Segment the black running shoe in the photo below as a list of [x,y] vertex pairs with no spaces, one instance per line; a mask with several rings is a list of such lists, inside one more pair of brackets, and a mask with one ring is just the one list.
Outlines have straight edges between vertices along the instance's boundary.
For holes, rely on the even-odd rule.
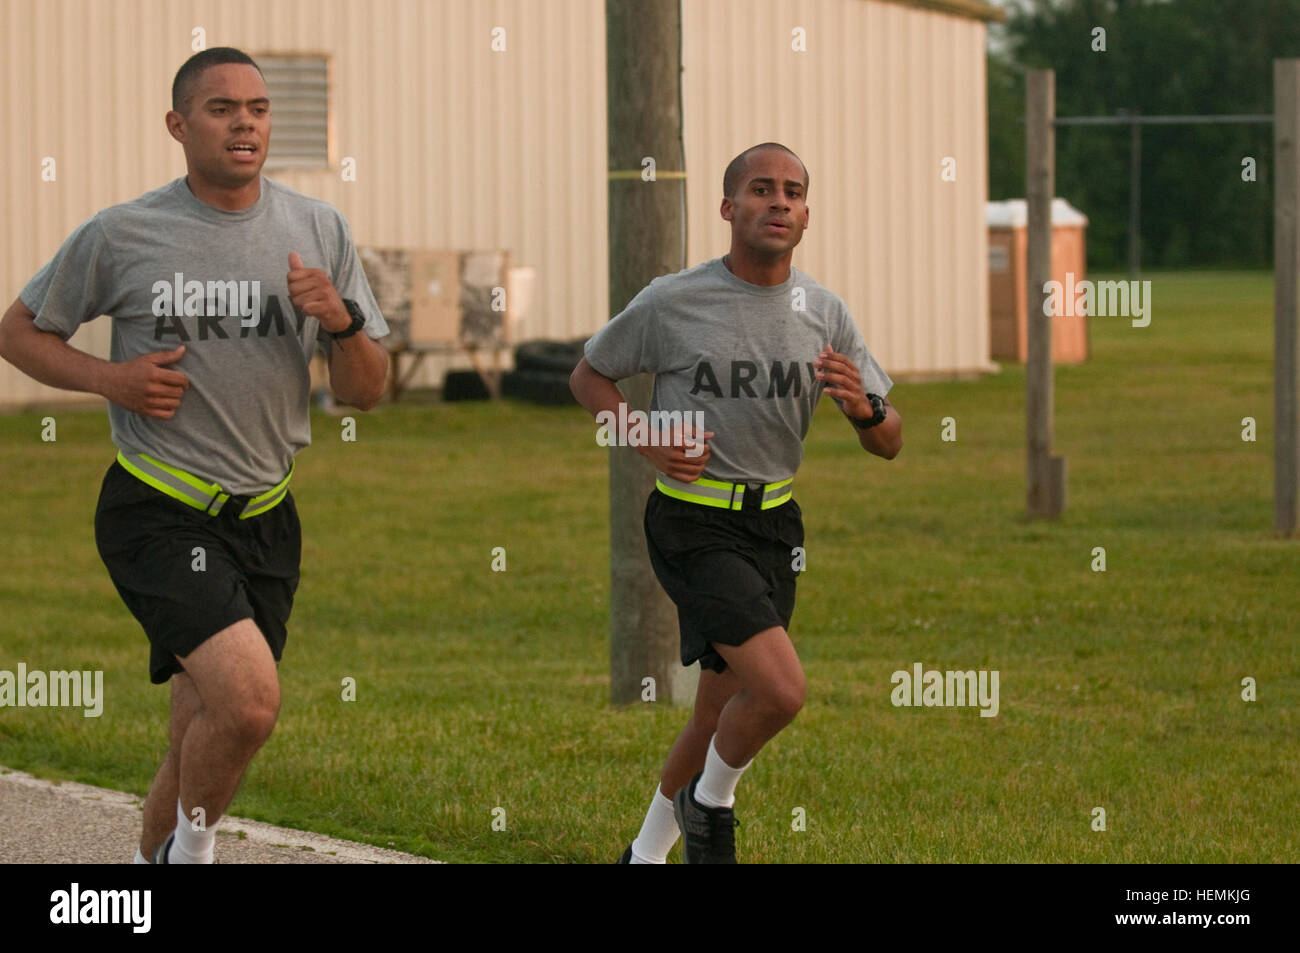
[[736,864],[734,830],[738,823],[731,808],[707,808],[695,801],[694,792],[703,773],[697,774],[690,784],[679,789],[674,798],[674,810],[676,819],[683,836],[684,862],[688,864]]
[[174,830],[167,838],[160,847],[155,850],[151,859],[151,863],[156,864],[169,864],[168,853],[175,837]]
[[630,865],[632,860],[632,847],[629,845],[616,864]]

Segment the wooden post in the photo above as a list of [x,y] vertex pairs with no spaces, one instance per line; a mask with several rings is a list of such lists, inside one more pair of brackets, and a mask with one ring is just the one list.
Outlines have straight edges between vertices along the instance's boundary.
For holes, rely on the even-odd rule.
[[1138,110],[1130,111],[1130,195],[1128,273],[1130,281],[1139,279],[1141,261],[1140,215],[1141,201],[1141,154],[1142,150],[1141,125],[1138,119]]
[[1275,228],[1274,393],[1275,447],[1275,530],[1286,536],[1294,535],[1297,525],[1297,475],[1300,470],[1300,445],[1297,438],[1297,273],[1300,268],[1300,152],[1296,139],[1300,134],[1300,59],[1274,60],[1274,134],[1275,180],[1274,223]]
[[1027,240],[1027,326],[1028,350],[1026,373],[1027,468],[1027,509],[1029,518],[1054,518],[1064,510],[1065,467],[1063,458],[1051,458],[1054,409],[1053,402],[1052,317],[1045,313],[1047,283],[1052,280],[1052,237],[1051,206],[1054,195],[1055,139],[1053,122],[1055,117],[1054,71],[1048,70],[1027,70],[1026,133],[1028,235]]
[[[682,270],[686,266],[684,153],[680,86],[681,56],[679,0],[606,0],[607,116],[610,317],[617,315],[652,278]],[[699,668],[682,668],[676,609],[660,586],[649,563],[643,527],[644,505],[654,486],[654,469],[633,448],[613,448],[610,457],[611,627],[611,701],[617,705],[642,701],[646,678],[652,678],[656,703],[687,704],[692,701]],[[652,378],[646,374],[623,382],[622,391],[631,406],[644,410],[649,406]],[[655,160],[656,180],[642,180],[643,157]]]

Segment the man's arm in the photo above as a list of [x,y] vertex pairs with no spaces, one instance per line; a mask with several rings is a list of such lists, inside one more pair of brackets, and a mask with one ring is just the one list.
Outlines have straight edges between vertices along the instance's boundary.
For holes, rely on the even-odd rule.
[[893,459],[902,449],[902,417],[882,394],[886,412],[886,420],[867,430],[861,430],[851,423],[853,419],[868,419],[874,416],[874,409],[866,396],[858,368],[845,355],[836,353],[827,345],[814,363],[818,379],[824,382],[824,393],[834,399],[853,427],[863,449],[885,459]]
[[[902,429],[901,417],[886,396],[882,396],[886,412],[885,420],[866,431],[857,430],[860,445],[869,452],[886,459],[894,459],[902,448],[901,428]],[[873,412],[868,401],[866,416],[871,416]]]
[[613,412],[617,417],[619,408],[625,401],[615,382],[594,370],[584,356],[572,372],[569,383],[571,391],[580,404],[594,417],[603,412]]
[[[363,328],[347,338],[334,340],[330,349],[329,368],[331,390],[339,401],[364,411],[373,408],[383,396],[387,378],[389,359],[388,351],[367,336]],[[288,288],[292,304],[304,313],[316,317],[326,332],[335,333],[346,330],[352,323],[352,318],[325,270],[306,267],[296,251],[289,254]]]
[[[637,452],[646,457],[658,471],[683,482],[693,482],[700,477],[711,454],[707,441],[714,433],[707,431],[701,435],[689,433],[675,435],[674,446],[636,446]],[[583,356],[570,376],[570,388],[578,402],[595,417],[603,413],[611,414],[614,420],[626,419],[627,411],[620,415],[619,410],[626,402],[615,381],[597,372]],[[687,438],[697,438],[702,450],[693,440],[690,449],[696,451],[695,455],[687,455]],[[620,446],[625,443],[625,434],[613,433]]]
[[339,401],[364,411],[372,409],[382,397],[385,389],[389,365],[388,351],[361,331],[347,338],[333,341],[329,361],[330,388]]
[[18,297],[0,320],[0,357],[39,382],[56,388],[97,394],[135,413],[161,419],[171,419],[189,385],[187,375],[164,367],[179,359],[186,349],[183,345],[174,350],[144,355],[127,362],[115,363],[97,358],[71,346],[58,334],[41,330],[34,323],[35,315]]

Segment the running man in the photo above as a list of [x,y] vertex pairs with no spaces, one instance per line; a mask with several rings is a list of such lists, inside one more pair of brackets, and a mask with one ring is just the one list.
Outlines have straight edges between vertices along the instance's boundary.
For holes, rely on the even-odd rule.
[[[137,863],[212,863],[216,827],[249,763],[273,730],[281,701],[277,670],[299,574],[300,526],[289,484],[295,454],[309,444],[309,361],[319,341],[328,355],[331,388],[338,400],[365,410],[379,402],[386,380],[389,356],[374,340],[388,331],[366,281],[346,221],[334,207],[260,177],[270,140],[272,110],[261,72],[249,56],[233,48],[213,48],[192,56],[176,73],[165,127],[185,152],[187,175],[132,201],[105,209],[79,227],[22,291],[0,322],[0,355],[42,384],[105,396],[117,457],[103,481],[95,518],[96,543],[117,591],[149,636],[151,682],[171,682],[170,747],[146,799]],[[79,326],[101,314],[112,316],[111,361],[98,359],[66,343]]]
[[570,382],[575,396],[591,413],[618,412],[623,399],[614,382],[638,373],[656,374],[651,409],[682,412],[682,420],[703,420],[705,433],[680,430],[669,446],[639,446],[659,473],[645,510],[645,530],[653,570],[678,609],[684,666],[699,660],[702,668],[692,717],[672,747],[642,829],[619,863],[663,863],[681,831],[686,863],[735,863],[733,803],[738,780],[759,750],[797,715],[805,699],[805,676],[788,633],[795,600],[796,562],[804,540],[800,508],[792,497],[793,481],[816,405],[823,391],[837,402],[866,451],[890,460],[901,450],[901,418],[885,397],[893,383],[872,357],[842,300],[790,265],[808,221],[808,170],[788,148],[765,142],[735,157],[724,174],[721,216],[732,225],[730,254],[674,275],[657,278],[590,340]]

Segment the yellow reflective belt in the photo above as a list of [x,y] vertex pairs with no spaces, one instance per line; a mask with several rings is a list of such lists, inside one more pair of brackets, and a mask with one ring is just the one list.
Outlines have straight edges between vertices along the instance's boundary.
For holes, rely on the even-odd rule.
[[[701,505],[737,511],[742,509],[747,484],[725,482],[702,478],[689,484],[658,473],[656,483],[658,490],[670,497]],[[764,510],[778,507],[792,498],[793,477],[780,481],[764,485],[760,509]]]
[[[219,513],[231,496],[217,484],[207,482],[180,469],[157,460],[145,454],[126,454],[120,451],[116,459],[131,474],[160,492],[189,506],[214,516]],[[294,467],[292,463],[289,474],[273,488],[249,500],[240,514],[239,519],[247,519],[269,511],[285,498]]]
[[791,499],[793,490],[793,477],[785,480],[765,485],[761,509],[769,509],[781,505]]
[[270,490],[249,500],[239,518],[246,519],[259,515],[270,510],[280,503],[286,496],[290,480],[296,463],[291,462],[290,471],[282,481]]

